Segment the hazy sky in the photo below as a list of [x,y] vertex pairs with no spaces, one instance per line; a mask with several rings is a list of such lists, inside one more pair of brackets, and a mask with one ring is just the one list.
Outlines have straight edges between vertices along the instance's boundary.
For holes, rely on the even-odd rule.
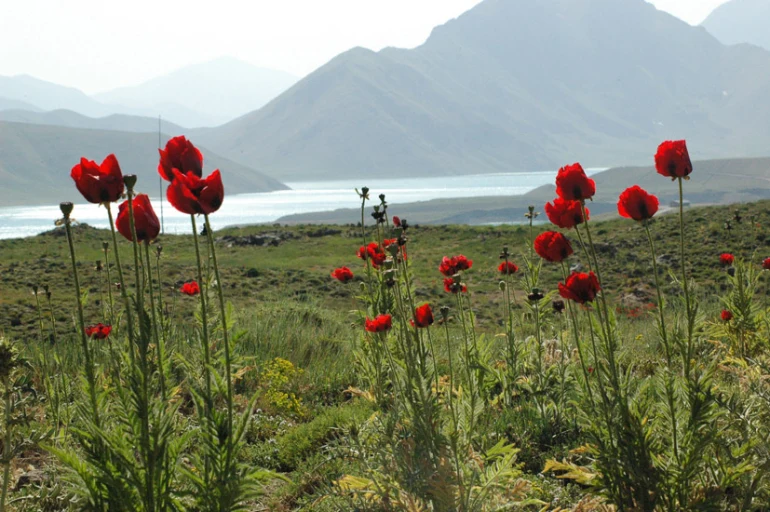
[[[183,66],[225,55],[233,56],[260,66],[281,69],[299,75],[307,74],[341,52],[357,45],[377,50],[386,46],[415,47],[425,40],[433,27],[457,16],[476,4],[480,0],[135,0],[128,2],[104,0],[0,0],[0,75],[29,74],[47,80],[76,87],[90,93],[137,83]],[[726,0],[650,0],[653,4],[693,24],[701,22],[711,10]]]

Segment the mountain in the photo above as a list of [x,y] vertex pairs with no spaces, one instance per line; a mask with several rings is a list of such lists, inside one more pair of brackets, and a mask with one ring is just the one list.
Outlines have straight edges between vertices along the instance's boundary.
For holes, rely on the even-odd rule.
[[[390,213],[407,219],[413,224],[476,224],[524,222],[529,205],[534,205],[540,214],[539,221],[547,221],[543,207],[556,196],[554,185],[548,184],[519,196],[476,197],[441,199],[411,203],[391,203]],[[745,203],[770,198],[770,158],[747,158],[698,161],[693,162],[694,171],[685,185],[685,199],[694,205]],[[619,194],[632,184],[638,184],[659,198],[662,211],[670,207],[673,201],[678,200],[678,189],[675,183],[659,175],[653,166],[632,167],[628,166],[605,170],[592,176],[596,183],[597,193],[587,205],[592,218],[602,214],[617,216],[617,203]],[[298,214],[281,218],[276,222],[289,223],[346,224],[360,222],[360,209],[340,209],[335,211]],[[389,194],[390,201],[397,201],[397,197]],[[371,190],[375,196],[379,190]]]
[[333,59],[261,109],[214,129],[198,133],[211,148],[285,181],[351,178],[366,176],[428,176],[552,169],[577,160],[590,167],[604,167],[620,163],[646,163],[660,141],[670,138],[687,138],[692,152],[707,158],[766,155],[770,128],[770,52],[747,46],[725,47],[702,28],[693,27],[641,0],[485,0],[463,15],[435,29],[424,45],[410,50],[387,48],[377,53],[357,47]]
[[[80,161],[81,156],[101,162],[108,153],[115,153],[125,174],[134,173],[139,176],[137,191],[156,194],[158,189],[158,134],[146,133],[132,133],[104,130],[90,130],[18,123],[0,122],[0,203],[4,205],[28,205],[57,203],[63,201],[83,202],[70,177],[70,169]],[[220,168],[226,192],[261,192],[284,189],[285,185],[265,176],[254,170],[226,159],[201,146],[204,157],[204,173]],[[164,145],[168,137],[164,137]]]
[[25,75],[0,76],[0,109],[20,109],[38,111],[47,111],[61,109],[67,109],[75,111],[85,116],[98,117],[109,115],[113,112],[107,107],[96,101],[77,89],[56,84]]
[[742,43],[749,43],[770,50],[770,33],[767,28],[770,24],[770,0],[730,0],[715,9],[701,25],[723,43],[728,45]]
[[140,110],[154,110],[171,120],[186,126],[211,126],[218,125],[261,107],[294,84],[298,78],[285,72],[257,67],[237,59],[224,57],[201,64],[191,65],[133,87],[124,87],[95,95],[96,99],[104,103],[121,105]]
[[[28,110],[14,109],[0,110],[0,121],[46,125],[97,130],[105,130],[147,133],[157,133],[159,128],[159,120],[155,118],[117,114],[113,114],[105,117],[95,118],[85,116],[69,110],[58,110],[43,112],[33,112]],[[186,133],[186,129],[165,120],[161,120],[161,132],[177,135]]]

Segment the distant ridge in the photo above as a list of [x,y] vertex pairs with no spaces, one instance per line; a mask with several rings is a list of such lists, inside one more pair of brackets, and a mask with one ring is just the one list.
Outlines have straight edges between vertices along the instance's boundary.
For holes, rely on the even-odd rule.
[[[5,122],[0,122],[0,181],[3,185],[0,189],[0,202],[3,206],[24,205],[57,204],[62,201],[82,201],[70,177],[70,169],[80,161],[81,156],[101,162],[109,153],[115,153],[125,174],[132,173],[139,177],[137,191],[156,194],[158,189],[158,135],[151,133],[133,133],[105,130],[94,130]],[[254,170],[226,159],[201,146],[204,156],[204,172],[208,173],[217,168],[221,170],[226,193],[259,192],[286,189],[285,185]],[[169,138],[164,135],[163,143]]]
[[770,51],[770,0],[730,0],[715,9],[702,24],[706,29],[724,44],[751,43]]

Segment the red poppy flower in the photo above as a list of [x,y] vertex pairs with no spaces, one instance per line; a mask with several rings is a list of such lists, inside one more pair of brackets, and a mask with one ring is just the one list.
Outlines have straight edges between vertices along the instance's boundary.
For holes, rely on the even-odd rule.
[[102,323],[98,323],[98,324],[85,327],[85,333],[87,337],[102,340],[107,338],[110,334],[112,329],[112,325],[106,325]]
[[194,296],[200,294],[201,290],[199,285],[195,280],[190,282],[184,283],[180,289],[180,292],[186,295],[190,296]]
[[399,217],[397,216],[393,216],[392,219],[393,225],[396,227],[400,227],[401,223],[401,221]]
[[386,249],[391,245],[397,245],[398,243],[398,239],[396,238],[392,239],[384,239],[383,241],[383,245]]
[[342,267],[337,269],[336,269],[331,273],[331,277],[336,279],[343,283],[346,283],[353,279],[354,276],[351,270],[347,267]]
[[733,264],[735,259],[733,255],[729,253],[724,253],[719,256],[720,264],[724,267],[729,266]]
[[562,283],[558,283],[559,292],[562,297],[583,304],[593,301],[600,290],[600,285],[596,276],[593,272],[587,273],[583,273],[573,272],[567,279],[566,284]]
[[[135,227],[138,241],[141,242],[145,241],[149,242],[155,239],[160,232],[160,222],[152,207],[149,197],[145,194],[139,194],[132,200],[133,206]],[[132,241],[132,235],[130,225],[130,218],[128,204],[127,200],[120,205],[118,214],[115,223],[117,229],[127,240]]]
[[539,235],[534,242],[534,249],[538,255],[547,261],[559,263],[574,253],[569,240],[563,234],[552,231],[548,231]]
[[459,255],[451,258],[444,257],[439,267],[439,271],[445,276],[449,277],[454,275],[460,271],[469,270],[473,266],[473,261],[468,259],[463,255]]
[[425,304],[422,306],[420,306],[415,309],[415,319],[410,320],[411,325],[420,328],[426,328],[434,323],[434,319],[433,315],[432,310],[429,304]]
[[727,310],[722,310],[721,314],[721,318],[723,322],[728,322],[733,319],[733,314],[731,311]]
[[392,327],[392,316],[388,314],[379,314],[376,318],[372,320],[367,317],[365,321],[365,327],[366,331],[374,333],[384,332],[389,331]]
[[186,175],[174,169],[174,179],[167,189],[167,199],[178,211],[188,214],[210,214],[217,211],[222,204],[224,197],[224,190],[219,169],[203,180],[190,171]]
[[202,175],[203,161],[203,157],[200,151],[189,141],[183,136],[179,136],[171,139],[166,143],[165,150],[159,150],[160,156],[160,162],[158,168],[159,174],[167,181],[171,182],[175,179],[174,168],[185,175],[190,172],[200,178]]
[[463,293],[467,293],[467,285],[460,283],[456,283],[452,277],[448,277],[443,280],[445,293],[452,293],[456,294],[461,292]]
[[770,257],[764,260],[762,265],[764,270],[770,270]]
[[361,246],[357,252],[357,256],[361,259],[370,259],[372,265],[375,269],[380,267],[386,260],[387,256],[377,242],[372,242],[366,246]]
[[596,192],[595,181],[587,177],[582,167],[578,162],[561,168],[557,173],[556,182],[556,191],[558,196],[565,200],[575,200],[580,201],[592,198]]
[[679,140],[677,141],[664,141],[658,148],[655,158],[655,164],[657,172],[664,176],[675,178],[683,178],[689,175],[693,169],[686,144],[686,140]]
[[[546,203],[545,207],[545,211],[550,221],[557,226],[564,229],[570,229],[583,222],[584,222],[581,201],[565,200],[561,198],[555,198],[552,203]],[[590,212],[586,207],[586,217],[590,221]]]
[[519,270],[518,266],[514,263],[509,261],[507,262],[503,261],[498,267],[498,271],[502,274],[507,275],[515,274]]
[[659,201],[657,197],[648,193],[636,184],[621,193],[618,203],[618,211],[621,216],[626,218],[630,218],[637,221],[642,221],[652,218],[658,210],[659,205]]
[[81,158],[80,163],[74,166],[71,171],[71,177],[75,182],[77,188],[87,201],[98,204],[100,203],[117,201],[122,196],[124,189],[123,176],[117,160],[114,154],[109,154],[100,166],[96,162]]

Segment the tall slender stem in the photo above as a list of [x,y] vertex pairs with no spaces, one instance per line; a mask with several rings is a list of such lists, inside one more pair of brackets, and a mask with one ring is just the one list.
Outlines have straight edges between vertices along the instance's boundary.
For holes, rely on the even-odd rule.
[[686,267],[684,233],[684,218],[683,195],[683,178],[678,178],[679,194],[679,209],[680,231],[680,254],[682,274],[682,284],[685,297],[687,324],[687,335],[688,333],[686,352],[683,363],[686,378],[689,382],[690,366],[690,353],[692,344],[693,334],[692,308],[688,281]]
[[78,325],[80,333],[81,343],[85,358],[85,368],[89,394],[90,396],[94,421],[98,428],[100,425],[100,419],[98,403],[96,393],[96,387],[94,370],[91,351],[88,342],[85,331],[85,324],[83,310],[81,289],[77,270],[77,266],[71,227],[70,214],[65,212],[64,221],[73,271],[73,277],[77,302]]
[[[204,366],[205,404],[204,416],[207,422],[212,422],[212,418],[211,409],[212,405],[211,384],[211,374],[210,345],[208,329],[206,298],[206,289],[203,278],[202,263],[200,253],[198,234],[195,216],[191,215],[191,220],[196,258],[198,283],[201,290],[200,295],[202,334],[202,347],[204,358]],[[204,450],[204,464],[205,468],[204,479],[208,485],[210,478],[210,463],[208,451]]]
[[106,203],[106,207],[108,214],[113,242],[114,254],[119,278],[121,294],[123,299],[129,334],[128,339],[128,348],[131,362],[133,363],[135,357],[134,348],[135,334],[133,320],[133,314],[128,295],[128,292],[120,258],[114,221],[110,203]]
[[0,497],[0,512],[5,512],[5,507],[10,480],[12,431],[11,424],[11,400],[10,379],[6,376],[3,381],[5,400],[4,406],[5,408],[5,434],[3,454],[3,462],[4,468],[3,475],[2,494]]
[[166,400],[165,370],[164,361],[164,350],[162,337],[159,333],[152,281],[152,270],[149,251],[149,242],[144,242],[146,267],[148,276],[148,282],[150,289],[150,297],[151,317],[153,325],[153,332],[158,353],[158,367],[161,396],[164,401]]
[[103,249],[105,260],[105,266],[107,278],[107,284],[109,304],[109,309],[110,313],[109,318],[111,326],[114,324],[114,302],[112,290],[112,285],[110,267],[110,263],[108,255],[109,242],[103,242]]
[[643,223],[646,232],[650,248],[652,258],[654,275],[658,301],[658,305],[661,337],[663,341],[666,354],[668,374],[666,378],[666,388],[667,398],[671,420],[673,448],[675,458],[679,463],[678,436],[678,431],[675,402],[674,398],[673,379],[672,373],[673,369],[672,354],[665,323],[665,318],[663,309],[664,305],[658,273],[657,258],[654,244],[648,222]]
[[224,348],[227,396],[228,422],[229,431],[232,436],[233,416],[233,399],[231,369],[231,359],[226,312],[221,278],[216,253],[212,229],[209,220],[208,214],[204,215],[205,224],[215,276],[219,301]]

